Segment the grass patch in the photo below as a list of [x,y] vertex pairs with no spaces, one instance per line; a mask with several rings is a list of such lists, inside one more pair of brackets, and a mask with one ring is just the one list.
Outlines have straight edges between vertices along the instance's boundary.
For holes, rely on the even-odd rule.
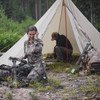
[[[46,63],[46,66],[50,68],[50,70],[54,71],[55,72],[64,72],[62,71],[67,72],[71,72],[72,69],[74,65],[78,59],[80,55],[81,54],[72,54],[72,62],[70,63],[56,62],[56,59],[54,59],[54,53],[49,54],[51,53],[47,54],[42,55],[45,57],[45,62],[50,62],[52,63],[47,64],[49,63]],[[78,68],[79,68],[79,67],[78,66]]]
[[12,100],[13,95],[11,93],[7,93],[7,98],[8,100]]
[[50,70],[54,71],[55,72],[61,72],[65,71],[67,70],[65,69],[70,67],[70,64],[68,63],[59,62],[55,62],[52,64],[47,64],[46,66],[50,68]]
[[[63,87],[61,85],[61,81],[59,79],[58,81],[52,78],[48,79],[48,82],[46,83],[35,81],[34,82],[29,84],[29,87],[31,87],[39,92],[54,91],[52,90],[57,89]],[[34,95],[35,93],[33,92],[35,92],[34,90],[31,94],[30,92],[30,95]]]
[[32,96],[33,99],[35,99],[37,94],[39,91],[37,90],[32,91],[34,92],[29,92],[29,95]]

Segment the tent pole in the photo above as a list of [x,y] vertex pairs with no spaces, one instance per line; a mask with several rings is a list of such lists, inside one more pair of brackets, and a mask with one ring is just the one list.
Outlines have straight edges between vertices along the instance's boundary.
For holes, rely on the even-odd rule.
[[68,46],[67,33],[67,25],[66,12],[66,7],[64,1],[65,0],[63,0],[63,4],[65,13],[65,26],[66,38],[66,52],[67,62],[68,64]]
[[59,34],[60,32],[60,26],[62,17],[63,9],[63,3],[62,1],[62,6],[61,10],[60,19],[58,31]]

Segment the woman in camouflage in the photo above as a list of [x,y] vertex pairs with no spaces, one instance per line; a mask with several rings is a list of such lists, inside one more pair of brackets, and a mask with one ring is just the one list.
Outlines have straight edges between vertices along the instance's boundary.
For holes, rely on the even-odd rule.
[[25,40],[24,47],[24,53],[25,55],[20,58],[25,59],[27,58],[28,60],[28,64],[25,65],[19,68],[22,68],[20,69],[24,71],[26,68],[29,72],[27,76],[27,81],[25,85],[26,86],[28,86],[29,82],[31,82],[35,80],[40,80],[44,78],[47,78],[45,70],[45,65],[42,55],[42,50],[43,44],[42,40],[41,40],[37,38],[35,38],[35,36],[37,33],[38,32],[36,27],[34,26],[30,26],[27,32],[27,34],[29,38],[26,42]]

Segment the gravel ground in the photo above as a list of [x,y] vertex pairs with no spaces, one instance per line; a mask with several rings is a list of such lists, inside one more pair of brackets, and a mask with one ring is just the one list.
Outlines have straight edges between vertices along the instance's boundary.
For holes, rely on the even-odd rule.
[[67,73],[61,72],[63,73],[58,73],[50,71],[48,71],[47,74],[48,74],[48,78],[51,78],[52,76],[53,79],[61,81],[61,87],[55,88],[54,90],[50,91],[49,90],[45,92],[38,92],[36,95],[36,97],[33,97],[29,95],[29,92],[31,92],[35,89],[31,88],[26,88],[12,89],[8,88],[10,87],[2,86],[1,84],[0,89],[0,100],[100,100],[100,75],[96,75],[82,76],[72,75],[71,73]]

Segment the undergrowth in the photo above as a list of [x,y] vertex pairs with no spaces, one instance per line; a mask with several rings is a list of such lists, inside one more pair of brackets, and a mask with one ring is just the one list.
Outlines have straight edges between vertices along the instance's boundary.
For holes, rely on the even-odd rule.
[[29,92],[29,95],[33,97],[31,98],[36,98],[37,93],[42,92],[46,92],[55,91],[53,90],[58,89],[62,87],[63,89],[63,86],[61,86],[61,81],[58,80],[58,81],[52,78],[49,78],[47,83],[35,81],[34,82],[29,84],[29,88],[30,87],[34,89],[32,92]]
[[[47,67],[51,68],[49,69],[55,72],[63,72],[63,71],[67,73],[67,72],[71,72],[72,69],[74,65],[78,59],[80,55],[81,54],[72,54],[72,60],[70,64],[69,62],[67,63],[61,62],[57,62],[55,58],[54,60],[54,53],[49,54],[51,53],[47,54],[42,55],[45,57],[46,67]],[[50,64],[50,62],[51,62],[51,63]],[[79,69],[79,66],[78,67]]]
[[46,64],[46,66],[50,68],[50,70],[54,71],[55,72],[61,72],[66,71],[66,68],[70,68],[70,64],[68,63],[59,62],[55,62],[52,64]]

